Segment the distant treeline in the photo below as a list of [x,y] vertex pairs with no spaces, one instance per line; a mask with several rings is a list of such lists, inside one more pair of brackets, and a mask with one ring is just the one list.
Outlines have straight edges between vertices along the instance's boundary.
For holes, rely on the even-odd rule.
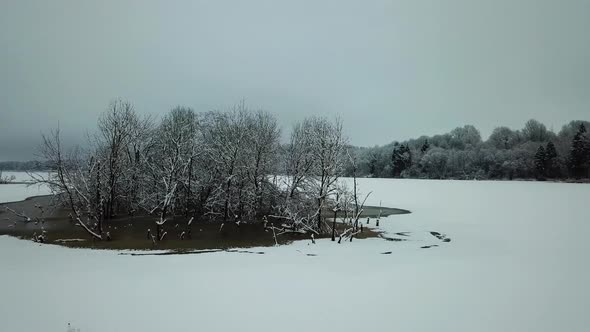
[[5,161],[0,163],[0,171],[43,171],[50,169],[49,163],[42,161]]
[[[528,121],[522,129],[514,130],[507,127],[497,127],[485,142],[476,128],[470,125],[459,127],[446,134],[431,136],[424,136],[402,142],[393,142],[386,145],[367,148],[363,147],[349,147],[352,156],[356,157],[357,176],[364,177],[394,178],[451,179],[585,179],[590,178],[590,135],[587,131],[590,127],[590,121],[573,121],[563,126],[558,133],[548,130],[545,125],[533,119]],[[0,161],[0,170],[11,171],[41,171],[50,169],[49,163],[41,161]],[[345,175],[353,176],[352,166],[348,165],[345,170]]]
[[[515,130],[505,127],[497,127],[487,140],[483,141],[479,131],[472,125],[457,128],[448,133],[430,137],[426,136],[401,142],[394,142],[388,145],[369,148],[353,148],[358,161],[357,176],[388,178],[464,179],[588,179],[590,175],[590,136],[586,131],[590,126],[589,121],[572,121],[566,125],[557,133],[547,129],[545,125],[535,120],[529,120],[521,130]],[[346,175],[352,175],[352,169],[348,169]]]

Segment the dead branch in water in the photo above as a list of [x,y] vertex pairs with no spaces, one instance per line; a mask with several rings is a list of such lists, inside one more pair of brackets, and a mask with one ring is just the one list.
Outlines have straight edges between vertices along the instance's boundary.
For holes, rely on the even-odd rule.
[[5,207],[5,210],[10,212],[19,217],[24,219],[24,222],[30,222],[31,220],[32,219],[23,213],[19,213],[12,209],[8,207]]

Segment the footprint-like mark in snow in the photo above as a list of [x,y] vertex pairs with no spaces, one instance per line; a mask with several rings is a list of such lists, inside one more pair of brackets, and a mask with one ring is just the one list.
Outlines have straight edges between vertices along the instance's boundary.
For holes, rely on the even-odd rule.
[[444,234],[442,234],[438,232],[431,231],[430,234],[437,238],[443,242],[449,242],[452,240]]
[[424,249],[428,249],[434,247],[438,247],[438,245],[430,245],[426,246],[423,246],[420,248]]
[[387,237],[383,235],[380,235],[381,238],[386,240],[389,241],[398,242],[403,241],[407,241],[407,239],[399,238]]

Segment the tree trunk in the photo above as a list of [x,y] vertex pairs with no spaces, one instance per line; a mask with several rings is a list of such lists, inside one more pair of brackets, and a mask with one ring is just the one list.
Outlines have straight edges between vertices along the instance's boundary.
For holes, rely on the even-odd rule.
[[321,215],[322,203],[321,198],[318,198],[318,222],[317,229],[318,227],[318,232],[321,233],[321,227],[322,229],[321,220]]
[[224,217],[223,221],[224,223],[228,221],[227,220],[229,215],[229,204],[230,196],[231,180],[228,180],[227,182],[227,186],[226,191],[227,189],[224,205]]
[[332,230],[332,235],[331,240],[334,241],[335,241],[335,235],[336,225],[337,213],[339,209],[338,206],[339,197],[337,193],[337,197],[336,200],[337,200],[336,204],[337,204],[335,209],[334,210],[334,214]]
[[102,200],[100,190],[101,185],[100,184],[100,161],[98,161],[97,168],[97,174],[96,195],[96,206],[95,213],[97,214],[98,224],[98,234],[102,234],[103,231],[102,226],[103,215],[102,206]]
[[185,216],[189,217],[188,216],[190,211],[191,193],[191,187],[192,169],[193,159],[191,156],[189,164],[188,184],[187,194],[185,210]]

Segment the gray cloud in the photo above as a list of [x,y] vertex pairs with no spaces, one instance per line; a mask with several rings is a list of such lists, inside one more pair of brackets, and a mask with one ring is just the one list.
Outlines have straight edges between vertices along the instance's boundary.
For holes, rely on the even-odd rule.
[[443,132],[466,123],[475,124],[485,136],[497,125],[520,127],[528,118],[536,118],[557,130],[565,121],[590,117],[590,1],[509,0],[493,1],[458,0],[348,1],[113,1],[2,1],[0,13],[0,160],[31,159],[41,132],[59,124],[68,140],[77,141],[94,126],[98,115],[114,97],[131,100],[140,112],[159,114],[178,104],[190,106],[200,111],[226,107],[245,97],[249,105],[274,112],[285,129],[305,116],[316,113],[342,116],[352,143],[359,145],[383,144],[393,140]]

